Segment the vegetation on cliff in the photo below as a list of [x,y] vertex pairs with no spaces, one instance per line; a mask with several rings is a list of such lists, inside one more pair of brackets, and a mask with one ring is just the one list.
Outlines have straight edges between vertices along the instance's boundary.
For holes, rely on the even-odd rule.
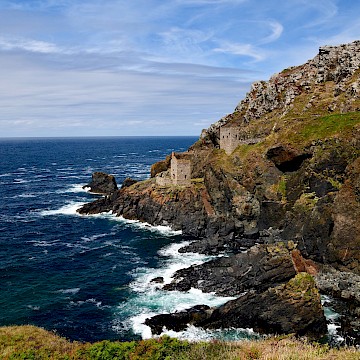
[[297,340],[291,337],[270,338],[257,341],[248,341],[232,343],[219,342],[197,343],[192,343],[164,337],[136,342],[116,342],[104,341],[92,344],[85,343],[70,342],[52,333],[33,326],[0,327],[0,358],[4,360],[26,359],[41,360],[141,360],[145,359],[152,360],[178,360],[219,359],[223,360],[260,359],[276,360],[287,359],[315,359],[324,360],[329,359],[354,360],[359,358],[359,352],[352,348],[338,350],[332,349],[325,345],[314,344],[301,340]]

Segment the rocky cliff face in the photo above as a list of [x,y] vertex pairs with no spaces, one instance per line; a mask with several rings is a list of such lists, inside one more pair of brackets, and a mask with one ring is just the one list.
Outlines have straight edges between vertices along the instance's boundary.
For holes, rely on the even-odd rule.
[[[302,256],[321,265],[331,265],[339,270],[360,274],[360,89],[360,41],[349,44],[333,47],[322,47],[316,57],[303,65],[287,69],[275,75],[267,82],[257,82],[232,113],[211,126],[190,149],[193,155],[192,176],[195,180],[187,187],[159,187],[152,179],[123,188],[109,196],[81,208],[80,213],[93,213],[110,210],[129,219],[137,219],[158,225],[170,225],[175,229],[181,229],[185,235],[201,239],[189,246],[186,250],[215,254],[221,252],[234,255],[223,260],[203,265],[198,269],[190,269],[179,275],[182,280],[168,287],[185,289],[196,281],[202,284],[204,291],[215,291],[211,280],[234,284],[235,297],[243,291],[242,284],[247,279],[241,266],[233,264],[247,261],[241,252],[256,244],[271,244],[292,241]],[[241,142],[230,156],[219,148],[219,128],[224,125],[238,126]],[[278,254],[259,256],[258,262],[264,261],[265,273],[256,272],[250,276],[254,282],[278,284],[288,280],[287,275],[279,281],[271,264],[276,263]],[[152,167],[152,176],[167,169],[170,162],[166,159]],[[295,258],[288,255],[281,264],[290,266],[281,274],[296,274],[292,264]],[[224,275],[229,272],[227,280],[216,275],[217,271]],[[255,291],[265,290],[260,285]]]

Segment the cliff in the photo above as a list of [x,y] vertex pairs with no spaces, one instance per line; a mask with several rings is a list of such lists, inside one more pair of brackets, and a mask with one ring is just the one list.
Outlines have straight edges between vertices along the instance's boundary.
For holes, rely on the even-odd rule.
[[[222,252],[234,255],[256,244],[266,244],[292,241],[302,257],[318,264],[319,269],[324,265],[330,265],[338,270],[360,274],[360,130],[360,40],[346,45],[321,47],[317,56],[303,65],[289,68],[271,77],[269,81],[261,81],[253,84],[250,91],[233,112],[203,131],[199,140],[188,150],[192,155],[192,183],[186,187],[172,186],[158,186],[155,176],[160,172],[169,170],[169,158],[153,166],[151,179],[121,189],[111,195],[83,207],[80,213],[92,213],[110,211],[130,219],[137,219],[157,225],[170,225],[175,229],[181,229],[185,235],[200,239],[182,251],[196,251],[212,254]],[[220,147],[220,132],[223,127],[236,128],[237,147],[229,155]],[[359,303],[352,306],[359,312]]]

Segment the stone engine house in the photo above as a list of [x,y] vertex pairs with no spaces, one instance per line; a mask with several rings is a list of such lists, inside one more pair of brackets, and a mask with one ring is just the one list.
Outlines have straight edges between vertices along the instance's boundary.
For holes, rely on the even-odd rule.
[[171,162],[171,177],[173,185],[186,186],[190,185],[191,181],[191,162],[190,155],[185,153],[174,153],[173,151]]
[[168,171],[160,173],[156,177],[156,183],[161,186],[168,186],[172,185],[185,186],[189,186],[191,183],[191,154],[187,153],[177,153],[173,152],[171,160],[171,167]]
[[240,136],[239,131],[239,127],[229,127],[223,126],[221,127],[220,128],[220,148],[225,150],[226,154],[230,155],[236,148],[237,146],[241,144]]

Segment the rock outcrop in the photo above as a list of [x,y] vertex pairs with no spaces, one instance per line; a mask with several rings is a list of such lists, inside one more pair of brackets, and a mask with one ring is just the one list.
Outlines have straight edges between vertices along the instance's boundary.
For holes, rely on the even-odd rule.
[[94,172],[92,175],[92,179],[90,183],[84,186],[84,188],[90,188],[91,193],[96,193],[106,195],[112,194],[113,193],[118,189],[116,181],[114,176],[101,172]]
[[193,288],[197,288],[205,292],[213,292],[218,295],[227,296],[239,296],[244,292],[251,290],[263,291],[270,287],[276,286],[287,281],[297,274],[293,261],[291,251],[282,243],[274,245],[261,245],[252,247],[249,251],[215,259],[200,265],[192,266],[188,268],[179,270],[175,273],[173,282],[163,287],[167,290],[174,290],[187,291]]

